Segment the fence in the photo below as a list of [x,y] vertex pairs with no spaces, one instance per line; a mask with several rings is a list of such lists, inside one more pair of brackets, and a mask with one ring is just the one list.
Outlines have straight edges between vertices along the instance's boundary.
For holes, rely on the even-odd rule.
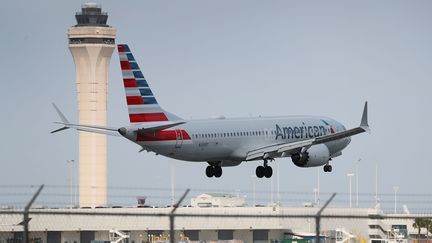
[[[340,240],[349,241],[361,241],[363,235],[363,239],[370,239],[372,243],[376,243],[391,240],[398,242],[406,241],[410,238],[409,231],[413,232],[412,225],[416,219],[432,219],[432,214],[415,215],[411,214],[383,214],[379,209],[353,209],[327,208],[335,196],[334,193],[322,207],[294,209],[285,208],[275,205],[270,207],[236,208],[206,208],[200,209],[180,206],[188,191],[182,197],[174,207],[162,208],[132,208],[68,209],[63,208],[55,209],[31,209],[31,205],[35,200],[42,188],[42,186],[23,210],[11,209],[0,210],[0,232],[10,237],[8,242],[32,242],[40,241],[55,242],[59,239],[63,242],[68,242],[65,237],[54,232],[81,231],[79,242],[96,239],[95,232],[111,230],[114,235],[111,240],[116,237],[121,240],[128,239],[119,236],[122,232],[129,237],[135,232],[141,232],[147,240],[156,235],[153,239],[160,240],[168,238],[161,238],[162,234],[169,232],[169,241],[174,242],[196,233],[197,229],[207,233],[206,239],[233,240],[234,236],[244,233],[246,238],[254,242],[267,242],[271,240],[287,240],[298,237],[307,238],[309,242],[333,241],[338,242],[338,233],[343,233]],[[418,237],[427,237],[428,233],[423,226]],[[339,226],[343,226],[352,230],[344,233],[344,229],[336,230]],[[270,232],[276,232],[279,236],[273,238],[269,237]],[[416,240],[422,243],[429,240],[421,238]],[[267,229],[267,237],[261,237],[259,233],[264,234]],[[356,237],[350,237],[356,233],[352,229],[359,231]],[[398,227],[405,225],[406,234],[403,233],[404,228]],[[305,232],[297,232],[302,228]],[[329,229],[335,230],[334,235]],[[308,232],[315,232],[313,236]],[[28,237],[31,231],[33,236]],[[135,239],[141,238],[136,235]]]

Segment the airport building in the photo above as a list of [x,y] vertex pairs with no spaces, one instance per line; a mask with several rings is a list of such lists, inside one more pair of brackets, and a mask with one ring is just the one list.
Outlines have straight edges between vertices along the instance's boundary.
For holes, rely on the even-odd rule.
[[205,193],[191,199],[191,206],[194,207],[241,207],[246,206],[245,198],[244,197],[234,196],[229,194],[217,193]]
[[[82,5],[81,12],[75,13],[77,24],[68,29],[69,49],[73,57],[76,69],[76,86],[79,116],[79,124],[107,126],[107,93],[108,71],[111,58],[115,45],[116,29],[107,25],[108,14],[101,11],[101,6],[93,3],[86,3]],[[79,203],[81,207],[86,207],[105,206],[107,202],[107,141],[105,135],[85,132],[79,132]]]
[[[203,194],[191,200],[191,204],[196,206],[181,207],[177,209],[174,227],[177,242],[244,242],[263,243],[268,242],[313,243],[315,238],[315,220],[313,216],[319,211],[320,207],[282,207],[277,205],[264,207],[229,206],[242,200],[231,196],[214,194]],[[170,223],[168,215],[173,208],[135,207],[129,208],[91,208],[69,209],[33,209],[30,214],[30,238],[35,242],[89,243],[104,242],[124,242],[133,243],[156,242],[169,242],[169,235]],[[381,210],[373,208],[330,208],[324,210],[323,215],[332,217],[322,217],[320,223],[320,241],[328,243],[364,242],[377,243],[402,243],[407,242],[410,235],[417,234],[417,229],[413,228],[413,219],[403,217],[408,216],[415,216],[405,214],[391,215],[401,217],[394,219],[387,219],[385,214]],[[23,215],[17,211],[0,211],[0,243],[17,242],[22,239],[23,229],[21,224]],[[224,206],[215,202],[222,202],[229,197],[229,203]],[[421,215],[425,217],[432,217],[432,215]]]

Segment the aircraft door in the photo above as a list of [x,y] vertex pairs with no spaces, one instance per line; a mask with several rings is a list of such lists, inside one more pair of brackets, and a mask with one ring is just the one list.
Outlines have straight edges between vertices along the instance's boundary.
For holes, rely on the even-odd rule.
[[183,135],[181,131],[182,130],[175,130],[176,137],[176,141],[175,148],[180,148],[182,147],[183,139]]

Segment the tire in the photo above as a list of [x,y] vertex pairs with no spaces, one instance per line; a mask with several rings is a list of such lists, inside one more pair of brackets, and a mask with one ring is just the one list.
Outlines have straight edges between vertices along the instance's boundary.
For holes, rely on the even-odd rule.
[[262,178],[264,175],[265,168],[262,166],[258,166],[256,169],[256,175],[258,178]]
[[214,175],[217,179],[218,178],[222,176],[222,168],[219,166],[214,167],[214,171],[213,169]]
[[327,172],[332,172],[332,166],[330,165],[328,165]]
[[300,154],[296,153],[297,154],[294,154],[291,156],[293,163],[297,164],[300,160],[301,158]]
[[326,164],[323,168],[323,171],[326,172],[327,172],[327,166]]
[[270,178],[272,176],[273,172],[272,167],[268,166],[267,166],[263,169],[265,169],[264,172],[264,174],[266,178]]
[[207,166],[205,173],[206,173],[206,176],[210,178],[214,176],[214,170],[212,166]]

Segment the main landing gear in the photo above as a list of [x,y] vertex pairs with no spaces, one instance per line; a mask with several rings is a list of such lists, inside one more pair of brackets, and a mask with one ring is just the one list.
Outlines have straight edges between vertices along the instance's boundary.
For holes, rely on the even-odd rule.
[[332,166],[328,164],[326,164],[323,168],[324,172],[331,172],[332,170]]
[[214,177],[213,176],[217,178],[221,177],[222,173],[222,169],[220,165],[215,165],[209,164],[211,165],[207,166],[206,171],[206,176],[210,178],[210,177]]
[[272,168],[266,164],[269,162],[266,160],[264,160],[264,165],[262,166],[258,166],[256,169],[256,176],[259,178],[263,178],[265,176],[266,178],[270,178],[272,176],[273,172]]

